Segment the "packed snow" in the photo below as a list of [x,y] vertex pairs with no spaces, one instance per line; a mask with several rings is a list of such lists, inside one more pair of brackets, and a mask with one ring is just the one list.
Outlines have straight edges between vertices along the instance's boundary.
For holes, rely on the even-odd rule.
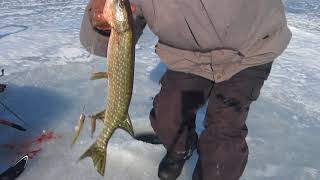
[[[96,172],[90,159],[77,162],[78,158],[93,142],[102,127],[99,127],[94,138],[90,138],[89,122],[85,124],[84,130],[74,148],[70,148],[71,137],[78,118],[84,106],[86,115],[102,110],[105,102],[106,81],[88,81],[90,73],[105,70],[105,58],[92,56],[82,48],[79,42],[79,30],[82,17],[87,1],[81,0],[0,0],[0,68],[4,68],[6,75],[0,78],[0,83],[8,83],[8,90],[0,95],[0,101],[5,103],[28,123],[22,123],[0,106],[0,116],[27,127],[29,132],[21,132],[0,125],[0,144],[18,144],[39,134],[43,130],[51,130],[62,137],[42,144],[42,151],[33,158],[25,171],[19,179],[28,180],[43,180],[66,179],[70,180],[93,179],[124,180],[156,180],[158,164],[166,150],[160,145],[152,145],[134,140],[122,130],[116,131],[108,145],[106,174],[103,178]],[[248,141],[250,152],[248,164],[241,180],[320,180],[320,161],[319,157],[320,143],[320,108],[318,104],[320,99],[320,2],[316,0],[285,0],[288,21],[293,34],[293,39],[284,54],[276,60],[269,78],[265,83],[258,101],[252,104],[247,123],[249,130]],[[133,97],[130,109],[131,118],[136,132],[152,131],[148,117],[152,102],[152,98],[159,90],[158,80],[165,71],[165,67],[154,52],[154,46],[158,40],[147,27],[136,48],[136,65]],[[0,172],[9,167],[18,157],[16,153],[0,147]],[[187,163],[179,180],[191,180],[193,170],[197,157],[196,153]],[[202,133],[202,121],[205,111],[205,107],[199,111],[197,118],[197,132]]]

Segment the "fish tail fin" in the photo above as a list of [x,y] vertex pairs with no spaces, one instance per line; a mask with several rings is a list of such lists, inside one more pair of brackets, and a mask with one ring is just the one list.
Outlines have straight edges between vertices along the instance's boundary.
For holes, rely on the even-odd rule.
[[88,157],[92,158],[94,165],[96,169],[101,176],[104,176],[105,171],[106,159],[106,148],[102,150],[102,149],[98,147],[97,142],[95,142],[79,159],[80,160],[84,159],[84,158]]

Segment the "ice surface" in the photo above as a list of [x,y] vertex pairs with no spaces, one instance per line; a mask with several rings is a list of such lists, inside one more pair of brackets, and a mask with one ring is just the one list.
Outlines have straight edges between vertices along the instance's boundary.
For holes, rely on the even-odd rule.
[[[161,145],[151,145],[136,141],[124,132],[120,130],[115,133],[109,144],[107,159],[106,177],[102,178],[95,171],[89,158],[77,163],[77,159],[93,141],[89,136],[89,128],[87,123],[78,143],[70,150],[71,136],[78,117],[84,105],[86,115],[100,110],[104,104],[106,83],[102,81],[92,82],[88,80],[90,73],[105,69],[105,59],[91,56],[80,46],[78,35],[81,19],[87,1],[79,0],[26,0],[0,0],[0,68],[5,68],[7,76],[0,78],[0,83],[9,83],[7,91],[0,95],[0,99],[17,112],[35,129],[51,129],[63,137],[45,144],[40,154],[33,159],[20,179],[27,180],[80,179],[137,180],[148,180],[157,179],[157,166],[165,151]],[[293,33],[293,38],[289,47],[281,57],[274,63],[272,71],[262,90],[259,100],[252,105],[248,119],[249,135],[247,139],[250,150],[249,162],[241,180],[320,180],[320,162],[318,153],[320,148],[320,107],[318,103],[320,99],[320,43],[320,16],[318,0],[286,0],[285,2],[290,27]],[[146,29],[136,48],[136,66],[133,98],[130,113],[136,131],[151,131],[148,114],[152,104],[152,98],[159,90],[158,81],[165,69],[154,52],[154,45],[157,40],[150,30]],[[0,144],[11,143],[34,136],[34,134],[22,133],[0,125]],[[13,153],[0,148],[0,171],[4,170],[18,157]],[[197,159],[196,153],[185,167],[180,180],[190,180],[193,168]],[[197,132],[201,132],[203,128],[201,122],[204,116],[205,108],[199,111],[197,118]],[[0,115],[20,124],[15,118],[1,108]]]

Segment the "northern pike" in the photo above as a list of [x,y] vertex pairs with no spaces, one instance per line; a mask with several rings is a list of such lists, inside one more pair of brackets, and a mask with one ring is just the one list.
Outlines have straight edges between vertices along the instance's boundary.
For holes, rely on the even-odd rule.
[[106,160],[107,143],[116,129],[120,128],[128,132],[133,137],[134,133],[132,125],[128,112],[132,94],[134,73],[134,56],[135,58],[133,35],[133,19],[129,1],[127,0],[106,0],[106,3],[104,7],[104,14],[106,17],[106,21],[111,28],[111,32],[108,44],[107,55],[107,72],[98,72],[93,74],[91,78],[92,80],[105,78],[108,80],[107,91],[108,91],[107,98],[106,109],[92,116],[94,129],[95,127],[95,119],[101,119],[103,122],[103,126],[102,131],[95,142],[80,158],[80,160],[87,157],[92,158],[95,167],[100,174],[104,176]]

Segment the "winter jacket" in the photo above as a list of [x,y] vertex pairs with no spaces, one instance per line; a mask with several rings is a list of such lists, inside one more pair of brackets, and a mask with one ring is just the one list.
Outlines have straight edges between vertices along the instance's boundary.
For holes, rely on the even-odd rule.
[[[291,38],[291,33],[287,25],[283,4],[280,0],[183,0],[132,0],[131,2],[137,6],[134,17],[135,21],[135,36],[137,40],[142,33],[144,27],[147,24],[154,34],[158,36],[159,40],[155,48],[156,52],[169,69],[199,75],[216,82],[227,80],[237,73],[246,68],[268,63],[274,61],[286,48]],[[97,55],[106,56],[106,49],[108,37],[102,35],[93,30],[88,20],[87,9],[83,19],[80,35],[80,40],[84,47]]]

